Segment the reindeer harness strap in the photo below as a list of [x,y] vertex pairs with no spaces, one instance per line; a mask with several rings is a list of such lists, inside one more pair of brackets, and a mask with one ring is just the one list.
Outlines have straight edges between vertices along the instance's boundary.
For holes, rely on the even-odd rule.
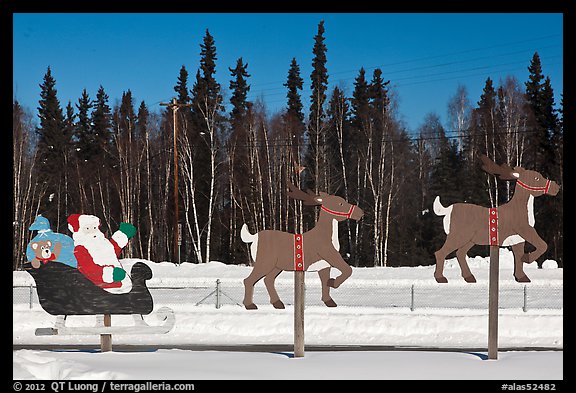
[[490,246],[498,246],[498,212],[497,208],[489,208],[489,242]]
[[351,216],[355,207],[355,205],[351,205],[351,206],[348,212],[346,213],[336,211],[326,208],[323,204],[320,208],[330,214],[338,216],[345,217],[349,219]]
[[548,179],[545,186],[543,187],[538,187],[530,186],[524,183],[519,180],[517,180],[517,184],[526,189],[532,191],[543,191],[545,195],[546,194],[548,193],[549,187],[551,183],[552,182]]
[[304,271],[304,260],[303,239],[303,234],[294,234],[294,271]]

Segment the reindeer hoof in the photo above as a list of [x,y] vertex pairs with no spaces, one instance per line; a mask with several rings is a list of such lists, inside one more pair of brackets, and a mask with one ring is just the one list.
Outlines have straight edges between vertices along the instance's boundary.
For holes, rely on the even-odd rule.
[[337,288],[335,285],[335,280],[334,278],[330,278],[329,280],[328,278],[327,285],[328,287]]
[[464,277],[464,280],[469,283],[476,283],[476,280],[474,276],[473,275],[469,275],[471,276]]
[[522,283],[531,282],[531,280],[525,275],[524,275],[520,277],[516,277],[518,276],[514,275],[515,281],[518,282]]
[[328,301],[324,301],[325,305],[328,307],[337,307],[337,305],[334,301],[333,299],[329,299]]
[[437,283],[447,283],[448,281],[444,276],[436,277],[435,275],[435,279]]
[[259,308],[253,303],[250,304],[246,305],[245,304],[245,308],[248,310],[254,310]]
[[283,302],[279,300],[276,301],[272,303],[272,304],[274,308],[279,309],[285,309],[285,306]]

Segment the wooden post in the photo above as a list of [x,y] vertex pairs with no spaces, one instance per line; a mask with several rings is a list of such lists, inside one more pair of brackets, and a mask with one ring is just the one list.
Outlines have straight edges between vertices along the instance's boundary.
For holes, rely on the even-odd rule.
[[173,148],[174,182],[174,190],[173,190],[175,218],[174,219],[174,257],[178,265],[180,264],[179,255],[178,239],[179,237],[179,214],[178,191],[178,159],[177,152],[178,154],[177,145],[177,115],[176,115],[178,108],[176,98],[173,98],[172,104],[173,116]]
[[173,194],[174,202],[174,234],[173,253],[173,257],[178,265],[180,264],[180,251],[179,247],[180,243],[179,216],[178,189],[178,161],[177,138],[177,111],[180,107],[192,105],[189,104],[178,103],[175,97],[170,103],[160,103],[161,106],[166,106],[171,108],[173,112],[173,144],[174,178]]
[[[112,351],[112,335],[110,334],[101,334],[100,337],[100,342],[101,352],[105,352]],[[109,327],[111,326],[111,315],[109,314],[104,314],[104,326]]]
[[294,357],[304,357],[305,350],[304,329],[305,285],[304,276],[305,271],[295,271],[294,274]]
[[497,360],[498,356],[498,308],[499,286],[499,246],[490,246],[489,289],[489,302],[488,309],[489,307],[488,326],[488,359]]

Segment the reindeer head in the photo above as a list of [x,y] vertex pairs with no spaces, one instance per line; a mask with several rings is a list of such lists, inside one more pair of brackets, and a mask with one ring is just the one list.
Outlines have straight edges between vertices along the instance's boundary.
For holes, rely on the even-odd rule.
[[546,178],[536,171],[524,169],[524,168],[517,166],[513,168],[506,164],[498,165],[496,164],[485,155],[481,155],[480,158],[482,162],[482,169],[486,172],[497,176],[502,180],[516,180],[519,186],[528,191],[529,194],[535,197],[547,194],[554,196],[559,192],[560,187],[557,183]]
[[294,199],[303,201],[305,205],[321,206],[321,209],[331,215],[338,221],[343,221],[350,218],[356,221],[360,220],[364,214],[363,210],[356,206],[349,203],[341,197],[321,192],[318,195],[309,190],[305,192],[299,189],[294,185],[289,182],[287,184],[289,189],[288,196]]

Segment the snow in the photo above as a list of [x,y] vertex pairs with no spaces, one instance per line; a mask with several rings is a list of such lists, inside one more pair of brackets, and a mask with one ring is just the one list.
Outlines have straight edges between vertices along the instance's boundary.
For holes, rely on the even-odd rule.
[[110,352],[104,353],[76,351],[49,351],[21,350],[13,352],[13,379],[23,379],[152,380],[291,379],[397,379],[416,380],[447,379],[451,380],[466,379],[495,379],[532,381],[537,380],[562,380],[563,368],[562,353],[550,351],[521,351],[501,352],[497,360],[485,360],[481,354],[469,352],[407,351],[328,351],[306,352],[304,358],[292,358],[288,353],[212,351],[193,351],[174,349],[160,349],[152,352]]
[[[512,380],[557,380],[563,378],[563,308],[545,309],[500,308],[499,313],[498,360],[486,360],[488,312],[481,308],[442,308],[374,307],[367,301],[366,306],[329,308],[307,301],[305,312],[305,340],[307,346],[335,346],[329,350],[307,350],[304,358],[292,358],[292,352],[255,351],[248,346],[274,345],[289,349],[293,343],[293,306],[291,297],[281,295],[287,308],[279,311],[265,302],[257,302],[259,309],[250,311],[232,303],[216,308],[213,302],[199,305],[181,303],[171,305],[177,318],[174,330],[162,335],[114,335],[113,345],[141,345],[142,350],[101,353],[85,347],[99,348],[99,336],[34,336],[35,328],[53,326],[57,317],[47,314],[39,305],[15,304],[13,308],[13,344],[25,347],[29,345],[78,345],[80,349],[53,350],[21,349],[13,351],[13,379],[171,380],[234,379],[501,379]],[[416,284],[445,287],[444,293],[469,288],[487,286],[489,258],[473,257],[467,260],[478,281],[475,285],[463,282],[456,259],[446,260],[445,272],[449,284],[436,284],[433,278],[433,266],[386,268],[353,268],[353,274],[340,288],[330,291],[339,305],[355,293],[369,296],[371,288]],[[216,279],[241,288],[243,279],[250,273],[252,267],[226,265],[219,262],[204,264],[184,263],[178,266],[168,262],[156,263],[138,259],[122,259],[126,268],[138,261],[146,262],[153,269],[153,277],[148,283],[150,287],[166,286],[183,287],[191,283],[213,285]],[[534,264],[524,266],[533,286],[562,286],[563,269],[549,259],[538,270]],[[501,249],[500,288],[517,285],[512,278],[513,258],[510,251]],[[94,326],[95,318],[90,316],[68,317],[67,326]],[[28,285],[34,282],[27,272],[13,272],[13,285]],[[293,285],[293,276],[286,271],[277,278],[277,287]],[[311,290],[319,285],[317,273],[308,272],[305,283]],[[112,325],[132,325],[131,316],[112,316]],[[263,283],[258,282],[255,293],[267,298]],[[213,346],[236,346],[237,350],[208,350]],[[143,317],[151,325],[159,324],[153,313]],[[338,346],[366,346],[346,350]],[[439,304],[449,299],[440,298],[431,303]],[[162,306],[155,298],[155,311]],[[192,349],[167,349],[182,347],[191,345]],[[204,350],[192,346],[203,346]]]

